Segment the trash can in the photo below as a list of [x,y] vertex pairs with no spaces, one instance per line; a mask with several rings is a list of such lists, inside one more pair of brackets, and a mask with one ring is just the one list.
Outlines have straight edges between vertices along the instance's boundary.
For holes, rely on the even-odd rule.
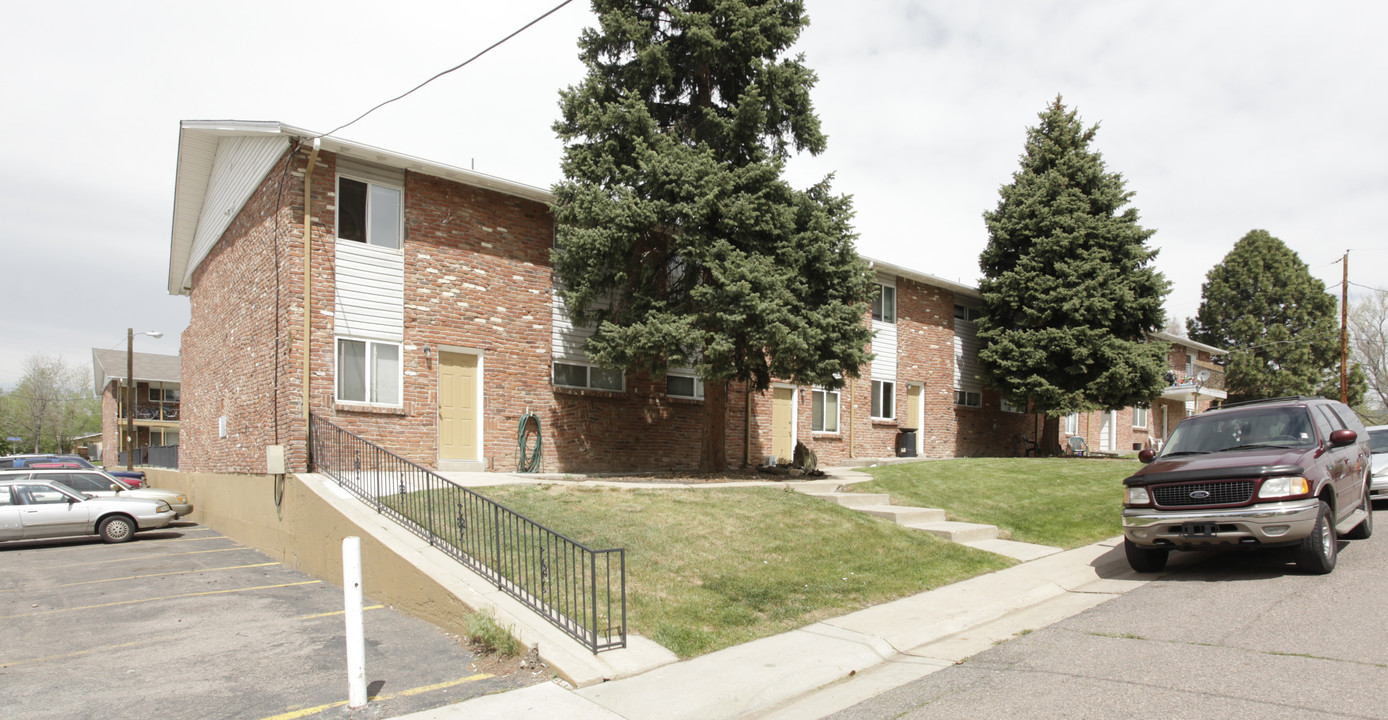
[[898,436],[896,442],[896,457],[917,457],[916,444],[916,428],[899,428]]

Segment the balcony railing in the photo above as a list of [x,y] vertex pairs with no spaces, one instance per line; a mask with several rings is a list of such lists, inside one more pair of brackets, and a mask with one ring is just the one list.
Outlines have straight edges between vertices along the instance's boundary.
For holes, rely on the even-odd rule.
[[[170,403],[140,403],[136,405],[135,414],[135,420],[141,420],[175,422],[179,420],[180,404],[176,402]],[[120,417],[122,421],[129,419],[122,404]]]

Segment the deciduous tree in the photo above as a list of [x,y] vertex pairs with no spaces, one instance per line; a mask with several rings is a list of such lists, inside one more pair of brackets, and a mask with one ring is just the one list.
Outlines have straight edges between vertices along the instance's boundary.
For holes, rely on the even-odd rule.
[[553,188],[557,236],[554,265],[564,303],[574,321],[595,328],[585,347],[588,357],[605,367],[660,374],[670,367],[692,366],[705,384],[705,418],[701,466],[711,471],[725,466],[724,435],[727,382],[744,381],[760,392],[775,378],[836,388],[866,361],[870,333],[864,321],[872,278],[853,246],[851,200],[830,190],[830,177],[807,189],[793,188],[781,176],[792,151],[822,152],[826,143],[808,94],[816,79],[801,57],[784,57],[807,22],[802,2],[787,0],[593,0],[600,26],[584,31],[578,45],[587,76],[561,93],[561,119],[553,126],[564,143],[563,180]]
[[1011,182],[1001,187],[997,209],[984,214],[990,241],[981,255],[983,314],[979,321],[980,359],[986,382],[1019,406],[1031,400],[1033,411],[1047,415],[1041,448],[1048,453],[1058,447],[1058,418],[1073,412],[1147,405],[1163,389],[1167,347],[1147,340],[1164,325],[1163,301],[1169,285],[1152,263],[1158,252],[1145,244],[1154,231],[1142,228],[1121,174],[1108,171],[1100,153],[1091,148],[1098,126],[1084,127],[1076,111],[1067,109],[1059,96],[1040,115],[1040,124],[1028,129],[1024,154]]

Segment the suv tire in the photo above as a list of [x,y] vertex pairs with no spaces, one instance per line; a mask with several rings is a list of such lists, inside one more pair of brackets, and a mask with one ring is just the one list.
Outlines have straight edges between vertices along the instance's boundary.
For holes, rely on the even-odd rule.
[[1130,567],[1137,572],[1149,573],[1160,572],[1164,570],[1168,560],[1169,550],[1161,548],[1145,548],[1137,545],[1130,540],[1125,539],[1124,544],[1125,553]]
[[1319,513],[1313,531],[1295,548],[1295,562],[1299,569],[1310,574],[1327,574],[1333,570],[1336,563],[1338,547],[1330,506],[1322,500],[1319,504]]
[[1373,531],[1373,507],[1372,500],[1370,496],[1369,481],[1364,483],[1363,500],[1361,507],[1366,513],[1365,519],[1358,525],[1343,535],[1346,539],[1361,540],[1370,538]]

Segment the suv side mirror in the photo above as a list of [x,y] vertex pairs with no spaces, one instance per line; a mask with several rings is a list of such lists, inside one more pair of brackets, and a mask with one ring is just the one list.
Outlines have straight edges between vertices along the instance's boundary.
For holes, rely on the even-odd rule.
[[1334,430],[1330,435],[1330,445],[1333,447],[1341,447],[1353,444],[1357,441],[1357,434],[1355,431],[1346,429]]
[[1143,449],[1138,454],[1139,461],[1145,464],[1152,462],[1155,458],[1156,454],[1152,449]]

